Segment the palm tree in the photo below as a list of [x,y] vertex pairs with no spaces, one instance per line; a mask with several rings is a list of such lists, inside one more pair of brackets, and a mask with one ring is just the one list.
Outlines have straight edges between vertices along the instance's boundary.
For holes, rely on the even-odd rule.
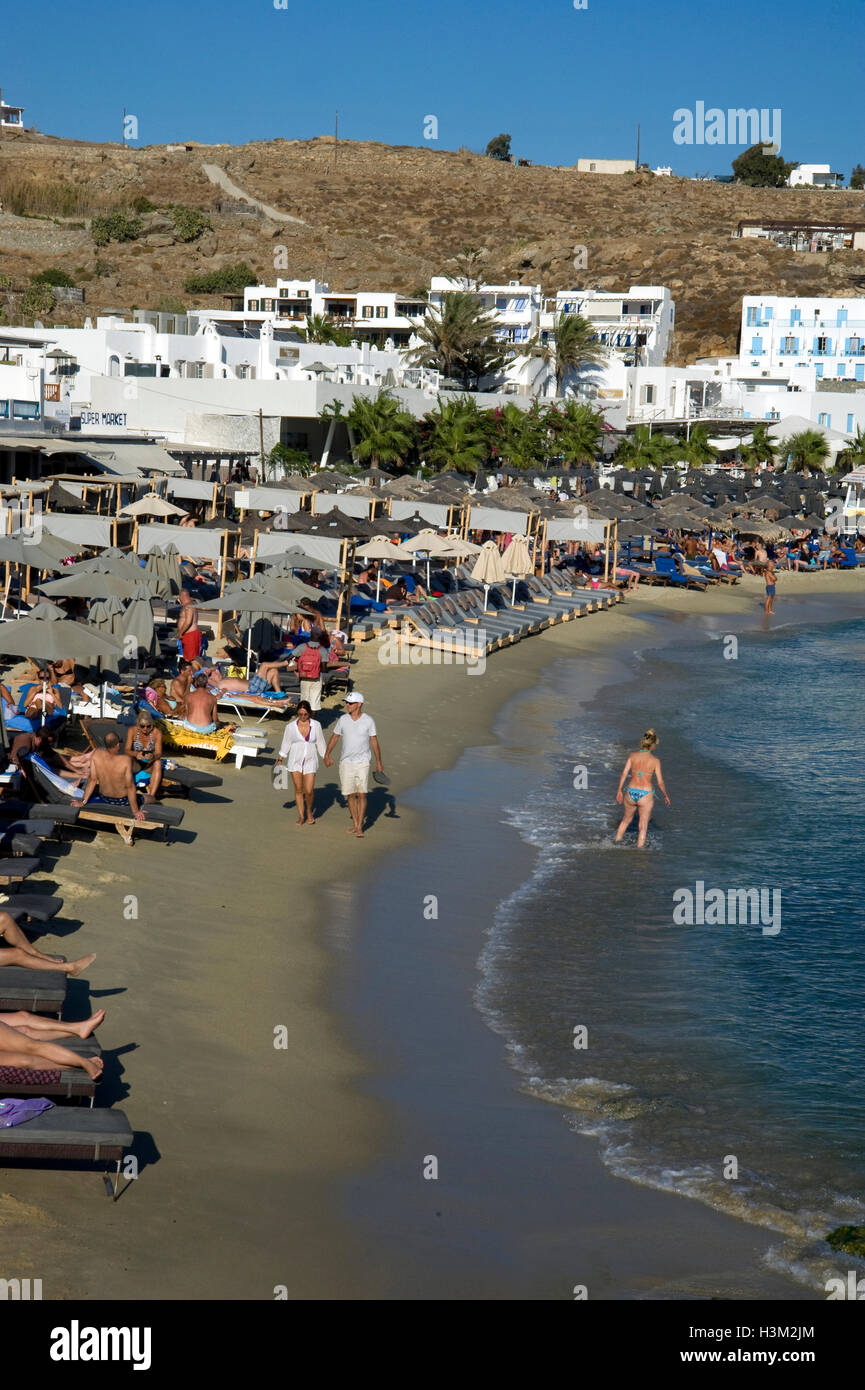
[[759,423],[753,427],[751,444],[742,446],[740,452],[743,462],[749,465],[758,466],[762,463],[772,466],[779,447],[769,434],[768,428],[765,424]]
[[706,426],[702,424],[697,424],[691,427],[689,437],[684,443],[681,456],[694,467],[699,468],[718,458],[719,451],[710,443]]
[[836,460],[836,467],[838,471],[846,473],[856,468],[865,466],[865,430],[857,426],[856,435],[847,448],[839,453]]
[[307,319],[305,333],[306,341],[319,344],[330,344],[340,346],[350,346],[352,339],[351,331],[341,327],[328,315],[311,314]]
[[466,382],[496,368],[493,363],[502,356],[492,345],[496,323],[493,317],[485,313],[476,295],[469,291],[448,291],[443,295],[440,309],[431,308],[417,334],[421,343],[409,355],[411,361],[440,370],[446,377],[456,378]]
[[548,415],[550,426],[556,440],[556,450],[568,464],[594,461],[600,449],[604,432],[604,422],[603,415],[586,402],[579,402],[569,399],[559,411],[551,405]]
[[785,459],[787,468],[807,473],[824,471],[826,462],[830,452],[828,443],[823,433],[815,429],[808,429],[792,435],[782,440],[778,450],[780,456]]
[[449,468],[468,472],[473,470],[488,457],[489,448],[483,419],[475,401],[469,397],[457,397],[445,402],[439,397],[436,410],[429,412],[425,418],[426,441],[423,447],[424,458],[438,468]]
[[350,409],[343,419],[357,439],[353,451],[357,462],[370,462],[373,467],[378,467],[383,463],[401,463],[415,445],[415,421],[409,413],[402,409],[397,400],[386,390],[381,390],[375,398],[355,394]]
[[619,465],[636,469],[648,468],[656,470],[679,459],[685,442],[670,438],[658,432],[652,433],[647,425],[639,425],[632,436],[627,436],[622,439],[615,454],[615,462]]
[[553,328],[544,339],[538,333],[528,342],[522,356],[535,357],[553,365],[556,382],[556,395],[561,396],[563,383],[567,373],[588,365],[602,365],[607,359],[609,349],[597,338],[594,326],[582,316],[563,312],[554,319]]

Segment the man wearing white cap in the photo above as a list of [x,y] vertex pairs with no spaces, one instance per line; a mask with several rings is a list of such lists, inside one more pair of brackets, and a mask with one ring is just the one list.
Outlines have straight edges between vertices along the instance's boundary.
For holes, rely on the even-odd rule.
[[337,721],[327,747],[324,760],[326,766],[332,766],[331,752],[338,739],[342,739],[341,757],[339,766],[340,788],[347,801],[352,824],[348,833],[362,838],[367,799],[368,779],[371,754],[375,756],[377,773],[384,772],[374,719],[363,712],[364,696],[354,690],[345,697],[346,711]]

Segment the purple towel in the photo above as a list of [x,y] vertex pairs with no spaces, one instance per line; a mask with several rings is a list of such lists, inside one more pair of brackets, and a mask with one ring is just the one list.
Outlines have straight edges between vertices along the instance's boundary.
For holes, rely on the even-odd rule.
[[26,1122],[37,1117],[50,1108],[54,1108],[52,1103],[45,1098],[23,1098],[0,1099],[0,1129],[12,1127]]

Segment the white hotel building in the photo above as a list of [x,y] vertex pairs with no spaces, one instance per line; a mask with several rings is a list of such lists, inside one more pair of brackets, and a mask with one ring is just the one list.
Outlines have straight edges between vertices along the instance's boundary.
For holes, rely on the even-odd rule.
[[387,291],[331,291],[327,283],[315,281],[283,280],[278,278],[274,286],[246,287],[242,318],[252,322],[272,321],[304,332],[311,316],[325,316],[349,331],[355,339],[394,349],[408,347],[417,328],[422,323],[427,307],[426,301]]
[[765,297],[748,296],[743,299],[739,359],[742,366],[772,373],[797,368],[811,368],[816,380],[865,381],[865,299]]

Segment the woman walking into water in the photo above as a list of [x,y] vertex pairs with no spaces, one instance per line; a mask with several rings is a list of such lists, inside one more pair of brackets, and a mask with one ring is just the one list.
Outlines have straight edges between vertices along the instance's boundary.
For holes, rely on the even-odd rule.
[[[624,815],[615,835],[615,841],[620,843],[636,812],[639,818],[638,833],[638,847],[642,848],[645,844],[648,827],[654,805],[653,778],[657,778],[657,784],[667,806],[671,805],[663,780],[660,761],[652,752],[659,742],[655,730],[649,729],[642,737],[640,750],[629,755],[621,776],[616,798],[617,802],[624,805]],[[623,789],[626,779],[631,776],[627,790],[623,795]]]

